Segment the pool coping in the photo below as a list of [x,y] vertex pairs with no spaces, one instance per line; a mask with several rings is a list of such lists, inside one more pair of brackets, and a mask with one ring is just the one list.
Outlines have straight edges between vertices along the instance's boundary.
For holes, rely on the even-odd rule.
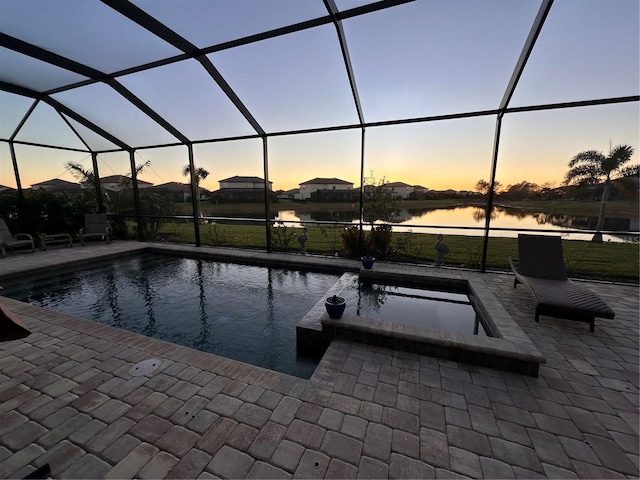
[[[480,313],[494,337],[488,337],[434,329],[347,314],[336,320],[329,318],[324,307],[324,298],[319,301],[297,325],[298,342],[308,348],[329,343],[333,338],[338,338],[451,360],[480,365],[537,377],[540,365],[547,362],[530,339],[487,286],[486,281],[479,272],[465,271],[419,265],[396,265],[377,262],[373,269],[360,269],[359,274],[362,279],[390,282],[406,282],[417,286],[422,285],[460,289],[465,290],[476,310]],[[346,274],[327,292],[327,296],[338,294],[350,283],[351,276]]]

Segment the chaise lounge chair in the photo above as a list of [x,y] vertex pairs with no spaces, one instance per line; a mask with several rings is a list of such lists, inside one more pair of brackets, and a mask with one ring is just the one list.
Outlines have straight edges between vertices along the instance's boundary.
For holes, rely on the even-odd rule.
[[85,227],[80,232],[80,237],[81,243],[84,247],[86,239],[94,238],[106,240],[107,245],[111,242],[110,237],[110,228],[108,224],[106,214],[85,214]]
[[0,253],[3,258],[6,256],[6,249],[12,249],[20,247],[30,247],[32,252],[35,252],[35,246],[33,238],[30,234],[20,233],[13,235],[9,229],[4,219],[0,218]]
[[514,288],[520,283],[527,285],[531,290],[536,300],[535,321],[539,322],[540,314],[560,318],[565,318],[589,323],[591,332],[594,331],[595,317],[613,319],[615,314],[603,300],[585,287],[567,278],[567,275],[562,246],[562,239],[558,236],[550,236],[518,234],[519,259],[509,258],[512,271],[515,275]]

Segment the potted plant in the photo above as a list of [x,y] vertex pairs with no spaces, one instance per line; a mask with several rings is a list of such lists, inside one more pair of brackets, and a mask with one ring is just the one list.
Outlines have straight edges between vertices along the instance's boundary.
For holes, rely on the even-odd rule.
[[375,257],[367,255],[361,257],[362,264],[365,269],[371,269],[375,261]]
[[325,307],[328,314],[331,319],[340,319],[345,310],[346,304],[345,298],[334,295],[325,299]]

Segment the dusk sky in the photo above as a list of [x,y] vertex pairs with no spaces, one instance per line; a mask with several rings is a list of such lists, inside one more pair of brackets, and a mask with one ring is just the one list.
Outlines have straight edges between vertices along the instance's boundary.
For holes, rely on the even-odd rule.
[[[539,0],[417,1],[342,21],[366,123],[497,109],[540,5]],[[509,106],[513,107],[638,95],[640,88],[640,3],[636,0],[556,0]],[[334,25],[330,24],[209,54],[210,59],[266,133],[355,124],[359,122]],[[0,31],[107,73],[178,55],[179,51],[100,2],[88,0],[0,0]],[[610,144],[640,146],[639,105],[634,103],[508,114],[503,119],[497,180],[506,185],[523,181],[560,185],[570,159],[584,149],[608,152]],[[473,189],[479,178],[489,179],[496,119],[493,115],[464,119],[366,128],[365,170],[380,178],[438,189]],[[187,60],[116,78],[192,141],[256,134],[252,128],[197,61]],[[133,0],[135,4],[197,46],[202,48],[328,14],[321,0],[263,0]],[[337,177],[360,185],[360,129],[333,132],[269,137],[269,175],[275,189],[289,189],[315,177]],[[54,94],[54,98],[135,148],[177,142],[176,138],[102,82]],[[201,186],[215,191],[219,180],[236,175],[264,177],[261,139],[199,144],[194,147],[196,165],[211,172]],[[0,47],[0,80],[42,92],[86,78]],[[91,168],[91,154],[15,145],[23,188],[53,178],[75,181],[63,166],[69,160]],[[54,109],[41,102],[16,136],[16,140],[87,150]],[[7,141],[34,100],[0,91],[0,185],[16,185]],[[137,150],[137,164],[150,159],[152,165],[139,178],[157,184],[172,181],[186,182],[180,171],[188,161],[186,146]],[[101,176],[129,173],[129,158],[125,152],[99,155]],[[93,149],[114,149],[114,145],[70,119],[70,123]],[[351,0],[335,1],[342,11],[371,2]]]

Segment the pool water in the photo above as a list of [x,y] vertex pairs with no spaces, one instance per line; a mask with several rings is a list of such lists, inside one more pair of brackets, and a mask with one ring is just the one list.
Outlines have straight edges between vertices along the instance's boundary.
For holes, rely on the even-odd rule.
[[104,324],[303,378],[310,378],[320,358],[296,351],[296,324],[337,281],[338,275],[242,265],[205,260],[148,254],[126,259],[89,270],[5,286],[2,295],[38,306]]
[[465,293],[420,288],[358,281],[357,277],[339,294],[346,299],[345,313],[392,322],[419,326],[429,328],[484,336],[488,336],[479,317]]

